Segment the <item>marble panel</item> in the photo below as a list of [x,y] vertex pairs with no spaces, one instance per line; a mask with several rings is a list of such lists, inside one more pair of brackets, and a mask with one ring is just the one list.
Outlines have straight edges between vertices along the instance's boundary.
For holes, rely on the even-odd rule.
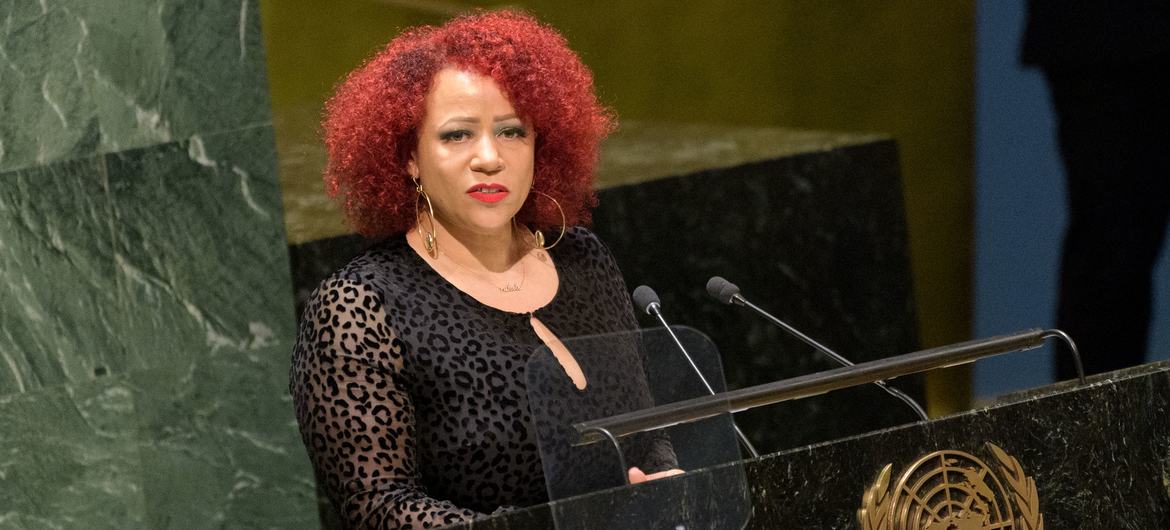
[[119,291],[138,311],[126,321],[126,347],[149,357],[159,378],[142,382],[146,402],[139,405],[145,439],[152,441],[142,450],[148,523],[155,528],[302,527],[316,521],[315,486],[298,434],[287,389],[288,356],[294,331],[288,262],[283,234],[271,128],[265,125],[211,136],[194,135],[187,141],[109,156],[110,188],[117,224],[115,247],[119,257]]
[[295,326],[257,2],[253,0],[19,0],[0,3],[0,202],[0,426],[0,528],[295,528],[316,526],[315,484],[297,432],[287,388],[288,357]]
[[62,386],[0,397],[0,425],[4,426],[0,441],[0,526],[4,528],[144,528],[146,509],[141,476],[139,431],[135,417],[136,390],[126,377],[105,377],[73,386]]
[[115,323],[123,320],[119,296],[113,288],[116,274],[113,259],[112,210],[103,158],[94,157],[0,174],[0,368],[0,395],[25,391],[65,381],[82,381],[118,370],[129,364]]
[[180,366],[230,346],[250,350],[289,342],[293,333],[292,298],[286,287],[290,282],[281,219],[279,190],[276,179],[271,126],[263,126],[209,136],[193,135],[189,140],[108,156],[111,201],[113,205],[114,255],[120,296],[126,301],[125,319],[120,330],[127,347],[156,367],[172,357]]
[[[132,500],[92,494],[108,510],[129,515],[108,517],[151,528],[306,527],[316,522],[315,485],[297,430],[287,389],[288,357],[295,325],[270,126],[259,126],[12,172],[0,178],[0,237],[3,265],[0,352],[7,368],[0,371],[0,413],[16,428],[48,418],[49,425],[22,438],[0,437],[0,454],[25,457],[40,439],[61,438],[68,448],[46,452],[35,464],[44,474],[28,471],[23,459],[6,475],[12,494],[66,485],[65,493],[53,493],[66,501],[93,489],[135,492]],[[69,397],[92,386],[114,383],[124,402],[105,419],[123,425],[121,462],[73,455],[73,446],[104,448],[103,434],[62,422],[77,414]],[[38,499],[13,499],[13,521],[34,526],[59,524],[58,510]],[[106,527],[104,512],[63,511],[85,527]]]
[[39,0],[20,0],[0,5],[0,116],[0,171],[173,141],[198,133],[207,134],[270,121],[265,62],[257,0],[222,2],[210,0]]
[[208,136],[194,135],[189,140],[72,161],[0,175],[0,239],[4,300],[0,317],[0,354],[7,369],[0,372],[0,394],[142,368],[172,367],[176,372],[188,372],[198,359],[230,346],[246,351],[289,345],[294,328],[286,247],[284,243],[271,126],[261,126]]
[[212,359],[201,362],[186,376],[169,373],[144,374],[139,382],[142,400],[138,405],[143,437],[142,462],[147,523],[152,528],[300,528],[314,526],[318,518],[315,503],[315,484],[297,432],[286,387],[287,345],[247,350],[228,345]]
[[[202,367],[185,377],[166,370],[139,370],[125,376],[110,376],[0,397],[0,422],[5,428],[0,444],[0,528],[258,528],[262,527],[301,528],[316,526],[315,488],[295,430],[286,393],[270,367],[242,367],[234,361],[246,353],[233,350],[232,362]],[[287,353],[283,348],[270,348],[263,357],[275,359]]]

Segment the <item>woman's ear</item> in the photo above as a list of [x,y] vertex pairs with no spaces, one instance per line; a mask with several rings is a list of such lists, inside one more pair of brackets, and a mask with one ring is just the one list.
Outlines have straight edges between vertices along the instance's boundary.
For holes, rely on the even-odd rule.
[[416,182],[419,180],[419,175],[418,166],[416,160],[416,154],[412,152],[411,156],[408,160],[407,168],[409,176]]

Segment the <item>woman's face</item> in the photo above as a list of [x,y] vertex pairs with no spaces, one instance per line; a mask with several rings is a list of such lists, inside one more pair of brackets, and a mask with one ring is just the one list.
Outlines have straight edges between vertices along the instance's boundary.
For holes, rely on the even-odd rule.
[[452,68],[445,68],[437,73],[426,99],[426,114],[420,127],[417,147],[409,164],[412,177],[418,178],[432,203],[438,218],[450,230],[465,230],[483,234],[491,234],[510,229],[512,219],[524,203],[533,182],[535,132],[518,117],[514,108],[491,78]]

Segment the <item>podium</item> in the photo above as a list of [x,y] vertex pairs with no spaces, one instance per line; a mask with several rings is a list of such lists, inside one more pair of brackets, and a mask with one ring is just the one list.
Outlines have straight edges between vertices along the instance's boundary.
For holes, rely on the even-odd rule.
[[[1063,529],[1170,529],[1170,362],[1160,362],[1093,377],[1084,385],[1066,382],[1004,397],[992,406],[938,419],[892,427],[855,436],[785,450],[729,466],[742,465],[752,504],[746,528],[902,530],[944,528]],[[554,511],[575,502],[575,513],[606,516],[614,506],[653,495],[657,486],[652,483],[614,488],[533,507],[454,527],[480,530],[557,528]],[[693,478],[720,472],[718,467],[687,472]],[[942,520],[965,505],[968,516]],[[600,528],[585,518],[575,527]],[[932,507],[940,513],[935,522],[929,520]],[[640,527],[677,527],[638,523]]]

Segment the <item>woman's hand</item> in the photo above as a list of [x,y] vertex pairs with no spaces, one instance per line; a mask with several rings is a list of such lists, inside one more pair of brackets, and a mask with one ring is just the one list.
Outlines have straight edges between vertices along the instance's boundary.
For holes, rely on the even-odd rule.
[[629,484],[635,484],[683,474],[683,470],[677,468],[650,474],[648,475],[639,468],[637,467],[631,467],[628,471]]

